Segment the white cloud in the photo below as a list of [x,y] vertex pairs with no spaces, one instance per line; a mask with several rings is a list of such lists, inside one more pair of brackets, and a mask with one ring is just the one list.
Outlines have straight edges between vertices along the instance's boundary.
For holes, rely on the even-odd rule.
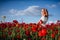
[[47,5],[47,7],[51,8],[55,8],[57,6],[54,4],[50,5]]
[[18,12],[17,11],[17,10],[12,9],[8,11],[13,14]]
[[40,7],[38,6],[29,6],[29,7],[23,10],[19,10],[11,9],[10,8],[9,13],[16,15],[31,15],[35,16],[40,15]]

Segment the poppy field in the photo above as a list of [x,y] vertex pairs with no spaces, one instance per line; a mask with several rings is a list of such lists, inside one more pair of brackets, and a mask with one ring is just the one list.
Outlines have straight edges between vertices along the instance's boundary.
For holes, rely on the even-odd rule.
[[60,21],[59,20],[55,23],[51,23],[47,24],[44,26],[40,25],[42,24],[31,23],[27,24],[28,23],[20,23],[16,20],[11,21],[13,22],[8,22],[0,23],[0,40],[60,40]]

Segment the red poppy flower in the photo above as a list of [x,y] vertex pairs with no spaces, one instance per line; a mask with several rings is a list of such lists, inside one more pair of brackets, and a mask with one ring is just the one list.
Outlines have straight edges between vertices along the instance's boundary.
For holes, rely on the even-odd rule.
[[12,27],[12,23],[10,22],[8,22],[6,23],[8,28],[11,28]]
[[27,24],[24,25],[24,30],[28,30],[26,29],[30,26]]
[[55,25],[54,23],[51,23],[50,28],[53,32],[54,31]]
[[15,36],[19,39],[20,39],[20,35]]
[[5,29],[7,27],[5,23],[1,23],[0,25],[1,29]]
[[30,34],[30,32],[29,31],[25,31],[25,33],[28,37]]
[[33,31],[31,32],[36,32],[37,30],[37,29],[36,25],[33,25],[31,29]]
[[51,35],[52,38],[55,38],[55,34],[53,32]]
[[58,30],[55,30],[55,34],[58,34]]
[[20,24],[18,23],[17,22],[16,27],[20,28]]
[[15,27],[17,25],[14,23],[12,23],[12,27]]
[[30,28],[33,24],[34,23],[29,23]]
[[12,33],[13,32],[8,32],[8,35],[11,35]]
[[20,30],[16,30],[17,33],[21,31]]
[[18,23],[18,21],[17,20],[13,20],[14,23]]
[[46,36],[47,32],[47,30],[45,29],[43,29],[38,32],[38,36]]
[[50,25],[48,24],[44,25],[47,27],[45,28],[50,28]]

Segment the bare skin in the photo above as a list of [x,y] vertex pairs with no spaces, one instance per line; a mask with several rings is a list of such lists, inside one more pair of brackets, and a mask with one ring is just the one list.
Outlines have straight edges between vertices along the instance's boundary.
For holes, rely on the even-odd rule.
[[[43,8],[41,11],[41,15],[48,19],[48,13],[47,9]],[[41,24],[44,24],[44,21],[41,20],[37,23]],[[45,20],[47,19],[43,19]],[[46,22],[47,22],[48,21],[46,21]]]
[[43,8],[41,12],[42,16],[48,16],[48,14],[47,9],[44,8],[44,10]]

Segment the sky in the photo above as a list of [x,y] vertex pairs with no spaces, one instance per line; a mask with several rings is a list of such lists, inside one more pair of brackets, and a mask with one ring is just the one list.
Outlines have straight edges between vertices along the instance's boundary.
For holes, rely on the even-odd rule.
[[40,20],[41,16],[41,10],[42,8],[46,8],[48,11],[49,15],[48,22],[54,22],[58,20],[60,20],[60,1],[58,0],[14,0],[16,1],[12,0],[0,0],[0,21],[3,20],[2,16],[6,16],[6,17],[5,21],[8,22],[13,22],[11,21],[16,20],[21,23],[22,21],[26,23],[36,23]]

